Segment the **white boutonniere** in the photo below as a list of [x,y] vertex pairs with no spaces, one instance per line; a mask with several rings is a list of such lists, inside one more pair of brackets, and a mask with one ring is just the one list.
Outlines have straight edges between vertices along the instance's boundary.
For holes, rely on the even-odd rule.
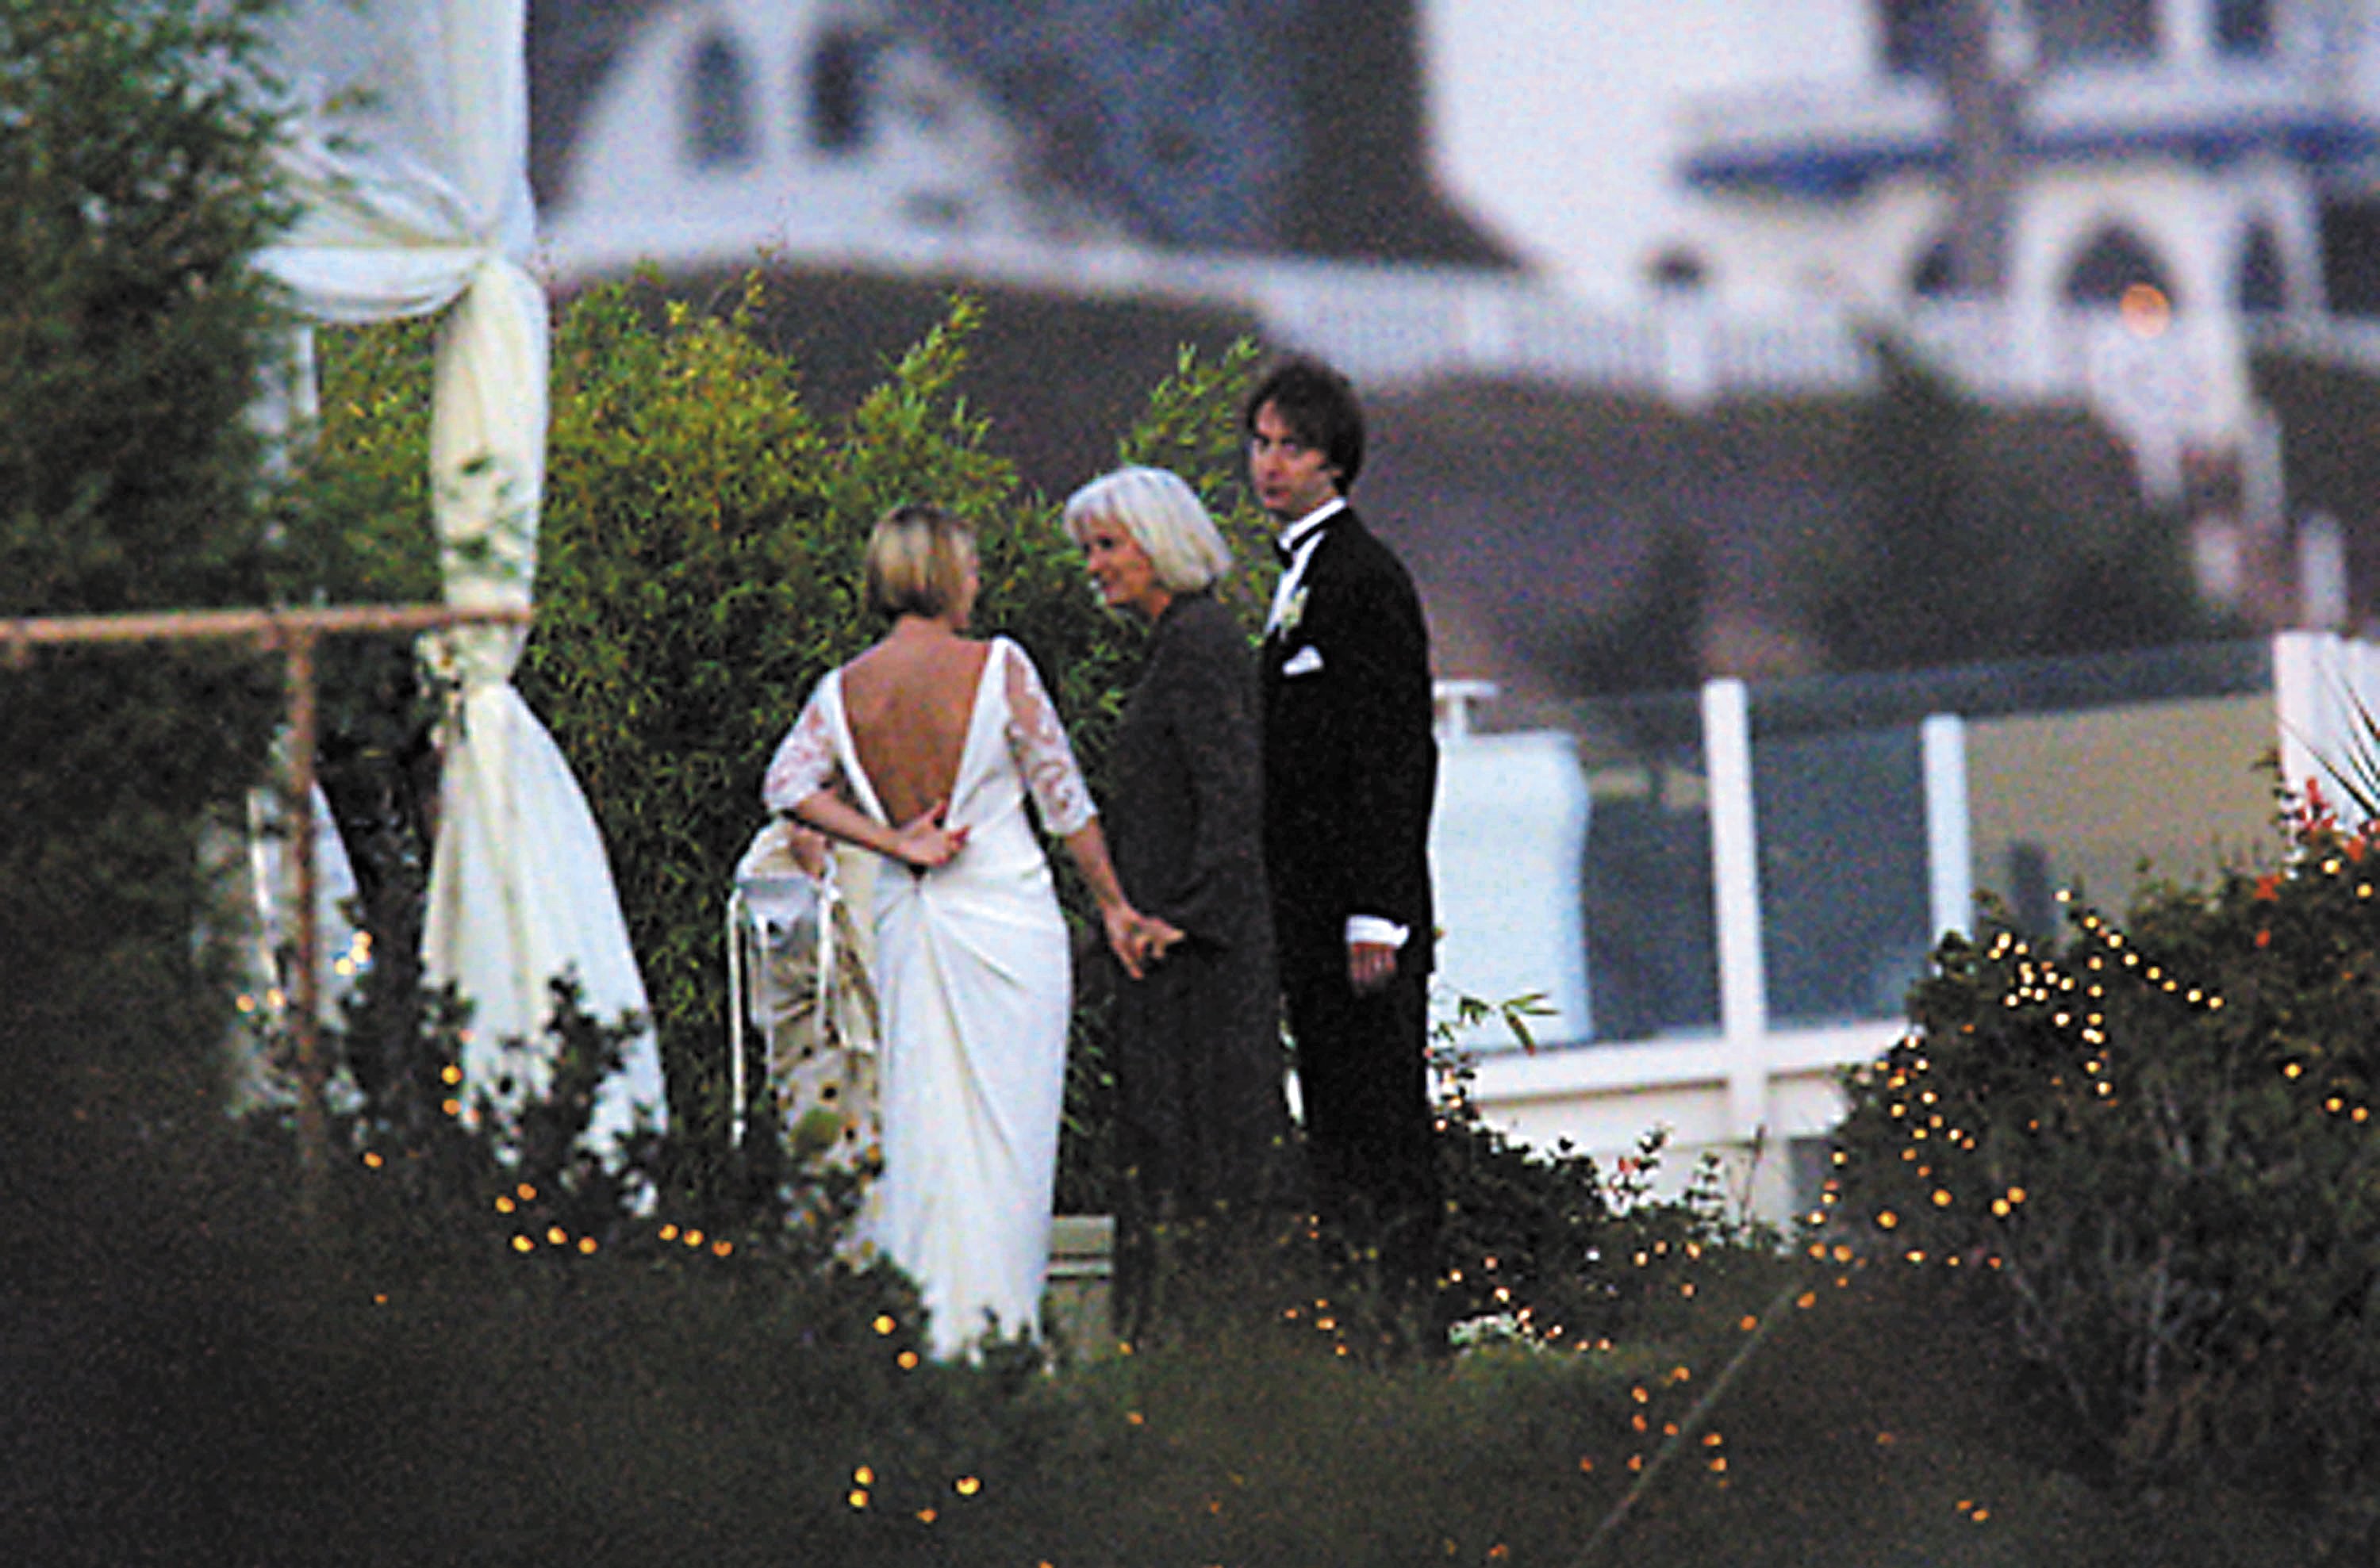
[[1277,629],[1283,637],[1293,634],[1300,623],[1306,605],[1309,590],[1302,585],[1293,595],[1284,608]]

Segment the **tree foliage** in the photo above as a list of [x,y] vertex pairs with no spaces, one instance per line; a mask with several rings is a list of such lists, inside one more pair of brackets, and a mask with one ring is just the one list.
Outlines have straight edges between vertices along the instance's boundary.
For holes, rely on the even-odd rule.
[[2065,465],[2008,442],[2010,425],[1887,342],[1876,350],[1882,385],[1863,402],[1855,440],[1861,520],[1811,553],[1800,585],[1807,614],[1835,669],[1906,669],[1997,658],[2087,653],[2184,641],[2207,630],[2171,522],[2131,497],[2107,505]]
[[[75,4],[5,0],[0,17],[0,187],[9,192],[0,244],[0,614],[49,616],[253,604],[265,599],[271,539],[261,498],[261,441],[246,418],[282,317],[250,259],[284,222],[269,163],[278,126],[251,67],[257,5]],[[219,1031],[225,990],[203,985],[198,932],[208,897],[196,851],[204,824],[231,809],[261,776],[281,698],[278,666],[256,651],[185,644],[50,652],[0,675],[0,723],[11,757],[0,778],[0,879],[11,891],[0,926],[0,1017],[20,1068],[54,1089],[115,1078],[119,1068],[192,1065]],[[37,1071],[57,1057],[60,1078]]]
[[[661,1037],[674,1116],[701,1142],[717,1142],[728,1115],[723,907],[737,860],[763,819],[758,793],[768,759],[819,677],[881,633],[862,602],[859,561],[868,529],[892,504],[922,499],[953,508],[977,524],[985,583],[976,629],[1014,636],[1039,666],[1094,780],[1138,654],[1140,631],[1098,607],[1050,501],[1023,488],[964,392],[967,344],[981,308],[965,296],[845,414],[826,416],[807,401],[797,366],[759,332],[759,282],[700,305],[644,279],[594,290],[572,302],[556,325],[547,486],[540,525],[537,624],[517,679],[573,766],[602,831]],[[419,583],[431,559],[426,523],[414,537],[390,531],[392,515],[419,516],[427,348],[417,329],[370,329],[329,344],[315,502],[341,518],[320,570],[357,592],[375,581]],[[1244,347],[1211,361],[1185,352],[1116,446],[1118,459],[1170,464],[1198,488],[1242,548],[1232,602],[1253,621],[1265,555],[1234,475],[1237,398],[1253,352]],[[367,812],[386,804],[426,722],[426,705],[393,706],[367,665],[333,702],[359,776],[344,792]],[[1078,1040],[1076,1133],[1090,1126],[1100,1077],[1091,1042]],[[382,826],[415,814],[399,838],[421,839],[418,804],[382,814]]]

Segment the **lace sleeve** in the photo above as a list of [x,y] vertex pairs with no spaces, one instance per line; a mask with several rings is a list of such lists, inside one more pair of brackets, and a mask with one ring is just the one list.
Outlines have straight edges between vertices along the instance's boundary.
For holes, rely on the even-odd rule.
[[839,782],[840,772],[825,697],[825,680],[821,680],[778,748],[767,770],[762,792],[765,807],[773,814],[790,813],[797,802]]
[[1008,718],[1006,734],[1010,751],[1031,792],[1046,832],[1062,839],[1080,830],[1095,818],[1096,809],[1064,730],[1029,657],[1019,647],[1003,642],[996,654],[1006,660],[1004,675]]

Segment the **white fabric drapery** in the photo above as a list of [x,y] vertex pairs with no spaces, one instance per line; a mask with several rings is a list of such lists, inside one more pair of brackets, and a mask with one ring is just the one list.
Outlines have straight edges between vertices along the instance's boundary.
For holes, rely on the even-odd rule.
[[[272,23],[275,62],[299,110],[285,169],[301,214],[291,235],[262,259],[312,320],[360,324],[443,311],[437,338],[431,443],[432,508],[448,603],[472,608],[527,607],[531,599],[547,423],[548,321],[544,291],[526,267],[536,226],[528,183],[524,0],[298,0]],[[431,641],[428,655],[459,684],[444,745],[442,798],[422,957],[431,983],[453,983],[475,1007],[463,1061],[468,1089],[540,1091],[550,1065],[536,1048],[550,1010],[549,980],[569,971],[596,1018],[650,1011],[603,847],[588,805],[552,737],[510,682],[526,634],[514,626],[459,629]],[[599,1098],[589,1139],[602,1152],[639,1115],[658,1124],[666,1111],[657,1045],[647,1029]],[[529,1043],[525,1056],[504,1052],[507,1038]]]

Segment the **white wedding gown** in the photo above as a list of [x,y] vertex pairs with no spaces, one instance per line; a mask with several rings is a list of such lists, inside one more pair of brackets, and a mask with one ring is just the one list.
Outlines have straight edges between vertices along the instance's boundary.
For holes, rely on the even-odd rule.
[[[876,878],[873,913],[875,976],[883,1037],[880,1081],[884,1161],[873,1240],[921,1286],[937,1356],[959,1355],[994,1325],[1002,1335],[1037,1331],[1047,1264],[1072,987],[1068,935],[1047,862],[1024,806],[1029,791],[1047,832],[1065,838],[1090,822],[1094,808],[1071,748],[1030,659],[1014,643],[995,638],[978,681],[946,822],[970,831],[962,852],[923,876],[887,863]],[[838,787],[867,814],[891,825],[852,740],[837,669],[822,679],[771,762],[763,792],[769,809],[782,814],[820,789]]]

